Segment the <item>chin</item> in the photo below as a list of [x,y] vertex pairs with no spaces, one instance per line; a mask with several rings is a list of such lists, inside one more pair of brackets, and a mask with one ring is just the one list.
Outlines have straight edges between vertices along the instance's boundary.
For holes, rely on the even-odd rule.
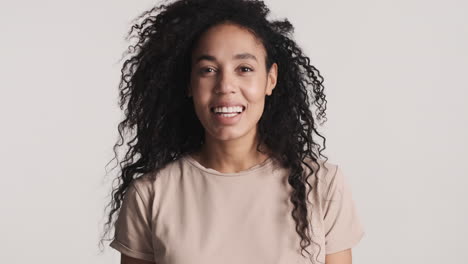
[[221,128],[216,131],[214,131],[210,132],[210,137],[217,140],[222,141],[235,140],[241,138],[247,134],[246,132],[238,131],[238,129],[230,128]]

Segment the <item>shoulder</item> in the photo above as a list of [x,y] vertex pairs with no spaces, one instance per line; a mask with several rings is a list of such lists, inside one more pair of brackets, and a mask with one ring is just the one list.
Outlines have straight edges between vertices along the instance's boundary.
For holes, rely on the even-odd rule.
[[[309,178],[310,183],[326,185],[330,185],[336,178],[339,173],[340,169],[338,165],[334,163],[327,161],[323,159],[319,159],[316,161],[311,160],[310,158],[306,158],[303,165],[304,171],[307,175],[311,174],[311,176]],[[311,173],[311,169],[313,173]]]
[[145,173],[132,181],[131,185],[134,186],[139,195],[144,199],[150,199],[159,193],[166,187],[170,186],[170,181],[177,181],[177,176],[179,176],[183,170],[182,166],[185,166],[181,157],[168,163],[161,168],[150,172]]
[[[312,187],[312,193],[309,194],[312,204],[317,203],[321,204],[328,199],[331,192],[340,191],[343,185],[343,175],[340,168],[338,164],[322,159],[315,161],[308,158],[304,160],[303,166],[306,177],[308,183],[306,187],[308,192]],[[311,170],[313,171],[311,174]]]

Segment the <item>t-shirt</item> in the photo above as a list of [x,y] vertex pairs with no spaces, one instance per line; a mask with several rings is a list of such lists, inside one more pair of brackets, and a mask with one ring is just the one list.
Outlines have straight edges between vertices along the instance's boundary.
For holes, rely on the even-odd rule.
[[[309,195],[308,212],[308,223],[312,227],[309,232],[312,242],[307,249],[312,255],[300,251],[300,237],[296,230],[296,224],[291,214],[293,206],[289,199],[292,188],[287,181],[289,170],[282,167],[272,158],[243,171],[232,173],[224,173],[205,167],[187,154],[171,162],[150,177],[148,173],[132,181],[125,195],[115,226],[115,239],[110,243],[111,247],[130,257],[151,261],[160,264],[186,264],[190,263],[211,264],[270,264],[325,263],[325,255],[354,247],[365,234],[353,200],[351,190],[341,170],[337,165],[319,160],[322,168],[316,173],[318,180],[313,174],[308,178],[313,188]],[[307,173],[311,172],[307,166],[303,166]],[[316,169],[310,161],[309,166]],[[310,189],[306,183],[306,191]]]

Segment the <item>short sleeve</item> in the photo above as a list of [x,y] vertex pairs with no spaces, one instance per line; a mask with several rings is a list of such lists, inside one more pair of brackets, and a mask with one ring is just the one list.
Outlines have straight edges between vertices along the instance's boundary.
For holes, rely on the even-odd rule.
[[340,168],[337,165],[333,176],[329,180],[327,191],[327,198],[324,202],[324,219],[326,254],[334,253],[354,247],[361,239],[365,233],[356,209],[351,190]]
[[149,213],[144,200],[135,186],[135,182],[132,182],[128,188],[123,199],[119,215],[115,224],[115,237],[109,246],[126,255],[131,257],[154,262],[154,255],[152,243],[152,236]]

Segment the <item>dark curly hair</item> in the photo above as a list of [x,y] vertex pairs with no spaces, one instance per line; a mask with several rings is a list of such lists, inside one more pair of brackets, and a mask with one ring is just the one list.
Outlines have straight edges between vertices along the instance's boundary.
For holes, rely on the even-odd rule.
[[[124,145],[126,133],[134,133],[126,144],[128,148],[123,159],[119,163],[121,171],[118,177],[118,186],[112,190],[111,210],[106,223],[105,236],[110,229],[114,214],[120,207],[127,189],[133,180],[144,174],[157,171],[184,155],[199,150],[204,141],[204,129],[196,115],[192,99],[185,95],[191,72],[190,54],[195,43],[202,33],[212,26],[223,23],[232,23],[248,30],[261,41],[266,51],[265,64],[268,72],[273,63],[277,62],[279,68],[276,88],[273,93],[265,98],[264,112],[258,123],[258,135],[260,142],[257,147],[264,144],[272,151],[271,157],[290,170],[288,182],[293,188],[290,199],[293,205],[292,216],[296,223],[296,231],[301,238],[300,247],[309,253],[306,249],[312,242],[308,232],[310,227],[307,218],[308,212],[306,204],[312,187],[307,180],[315,171],[306,159],[317,165],[319,171],[321,166],[318,161],[320,157],[328,158],[321,153],[325,148],[325,138],[317,130],[317,125],[312,113],[312,107],[316,107],[316,117],[321,126],[326,120],[326,100],[323,91],[323,78],[291,37],[295,27],[286,19],[279,21],[268,21],[269,8],[262,1],[250,0],[179,0],[169,4],[162,4],[144,12],[136,18],[127,38],[135,37],[137,41],[136,45],[131,45],[124,55],[129,55],[122,67],[121,73],[119,106],[125,112],[125,118],[117,125],[120,137],[114,147],[115,159],[119,161],[117,148]],[[323,140],[323,148],[313,137],[313,132]],[[306,195],[306,183],[310,188]]]

